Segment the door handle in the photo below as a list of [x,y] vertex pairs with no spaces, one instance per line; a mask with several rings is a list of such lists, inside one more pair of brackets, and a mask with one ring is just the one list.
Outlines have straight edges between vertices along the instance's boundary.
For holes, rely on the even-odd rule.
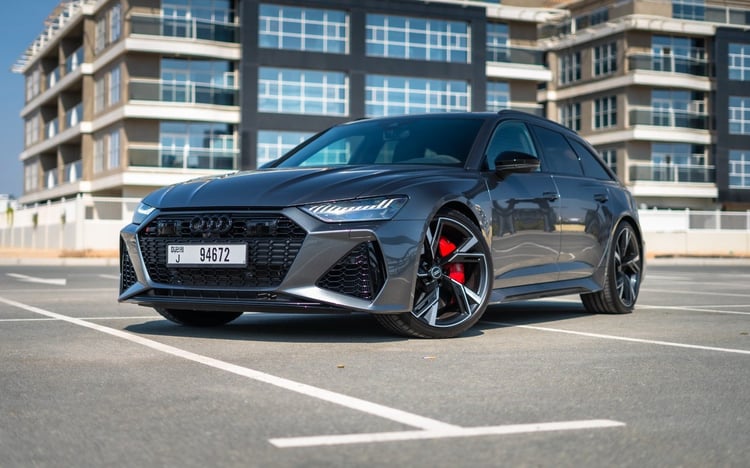
[[555,201],[560,198],[560,197],[559,193],[555,192],[544,192],[543,194],[543,198],[547,199],[549,201]]
[[605,193],[599,193],[594,195],[594,200],[600,203],[604,203],[608,201],[608,195]]

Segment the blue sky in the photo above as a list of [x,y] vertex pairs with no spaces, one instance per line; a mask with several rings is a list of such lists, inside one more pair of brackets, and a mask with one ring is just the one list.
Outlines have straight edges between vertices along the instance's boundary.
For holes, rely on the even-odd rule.
[[9,71],[22,53],[36,38],[43,29],[45,20],[59,2],[59,0],[24,0],[16,2],[6,2],[0,14],[0,86],[0,194],[11,194],[17,197],[22,194],[23,177],[22,166],[18,158],[23,148],[23,123],[19,114],[24,104],[24,83],[23,76]]

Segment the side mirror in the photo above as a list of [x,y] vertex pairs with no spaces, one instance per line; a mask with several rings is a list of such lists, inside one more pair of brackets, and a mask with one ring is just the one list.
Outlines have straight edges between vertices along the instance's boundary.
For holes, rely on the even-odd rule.
[[495,160],[495,173],[501,176],[513,173],[526,173],[535,171],[539,169],[540,163],[539,159],[532,155],[526,153],[515,151],[505,151],[500,153]]

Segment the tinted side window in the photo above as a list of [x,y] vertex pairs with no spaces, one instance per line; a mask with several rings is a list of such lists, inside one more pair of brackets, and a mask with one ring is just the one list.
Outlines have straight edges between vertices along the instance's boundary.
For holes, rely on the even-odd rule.
[[502,121],[495,130],[485,153],[485,163],[487,168],[494,169],[497,156],[505,151],[514,151],[526,153],[538,157],[538,155],[528,128],[522,121]]
[[598,157],[595,155],[587,148],[576,140],[570,139],[569,141],[578,155],[584,170],[584,174],[588,177],[605,180],[612,180],[612,178],[603,166]]
[[583,176],[583,171],[577,155],[568,143],[565,137],[561,133],[537,126],[533,126],[534,131],[540,142],[544,156],[544,165],[545,171],[560,174]]

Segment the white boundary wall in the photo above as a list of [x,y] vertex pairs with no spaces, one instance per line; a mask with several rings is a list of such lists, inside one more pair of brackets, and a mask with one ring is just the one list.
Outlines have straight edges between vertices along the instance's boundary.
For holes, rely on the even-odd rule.
[[[114,251],[119,248],[119,230],[130,221],[140,199],[134,198],[109,198],[80,195],[72,199],[39,205],[15,208],[12,216],[8,214],[4,206],[0,206],[0,248],[21,249],[47,249],[71,251],[104,250]],[[691,211],[687,210],[640,210],[639,215],[646,242],[647,256],[693,256],[750,256],[750,212]]]

